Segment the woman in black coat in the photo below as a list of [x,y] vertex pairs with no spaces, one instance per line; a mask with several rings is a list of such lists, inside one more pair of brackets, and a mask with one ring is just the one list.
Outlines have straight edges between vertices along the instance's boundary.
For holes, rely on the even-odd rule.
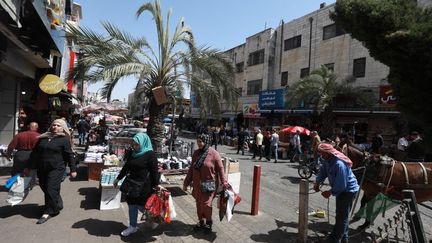
[[70,132],[65,121],[61,119],[55,119],[51,125],[48,132],[41,135],[30,156],[30,169],[37,169],[37,173],[39,180],[39,185],[44,193],[45,203],[44,211],[42,217],[37,222],[37,224],[45,223],[50,217],[58,215],[63,208],[63,202],[60,193],[61,184],[66,168],[67,163],[70,167],[70,177],[75,178],[76,176],[76,166],[73,152],[71,148]]
[[115,188],[120,180],[125,176],[143,185],[140,187],[140,194],[137,198],[129,195],[126,196],[126,200],[129,208],[129,219],[130,223],[128,228],[121,232],[121,236],[128,236],[133,233],[137,232],[138,229],[137,224],[138,210],[143,211],[146,202],[154,190],[160,190],[159,182],[160,176],[158,172],[158,162],[155,154],[153,151],[150,139],[146,133],[138,133],[133,138],[133,152],[127,158],[126,162],[117,178],[114,182]]

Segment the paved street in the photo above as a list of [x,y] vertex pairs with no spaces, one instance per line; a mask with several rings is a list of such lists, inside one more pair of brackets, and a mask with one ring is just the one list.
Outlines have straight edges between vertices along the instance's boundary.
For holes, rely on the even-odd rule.
[[[172,193],[178,216],[170,225],[162,225],[155,230],[151,230],[147,223],[141,222],[139,233],[126,237],[120,237],[119,233],[125,228],[128,222],[127,206],[124,202],[120,209],[103,211],[99,210],[99,202],[100,198],[97,181],[86,181],[86,168],[82,164],[80,170],[81,174],[78,180],[72,181],[66,180],[62,185],[62,195],[65,207],[61,214],[42,225],[35,224],[39,216],[43,202],[43,194],[37,185],[22,204],[12,207],[6,204],[7,191],[2,186],[0,192],[0,227],[1,242],[153,242],[296,242],[297,237],[298,186],[299,182],[296,165],[283,160],[277,164],[265,162],[250,161],[251,155],[238,156],[234,148],[227,146],[217,146],[222,155],[240,160],[241,179],[240,194],[243,200],[235,209],[235,215],[229,223],[224,220],[219,222],[216,209],[214,212],[214,233],[209,235],[191,232],[191,228],[196,223],[195,204],[192,196],[181,191],[178,183],[182,182],[182,176],[171,178],[170,184],[166,186]],[[253,165],[262,165],[260,201],[260,212],[258,216],[251,216],[250,213]],[[310,216],[309,221],[309,236],[310,242],[320,241],[324,232],[330,229],[327,218],[318,218]],[[432,237],[432,224],[431,211],[419,205],[428,239]],[[310,194],[310,211],[320,208],[326,210],[327,206],[327,200],[323,199],[319,193]],[[351,238],[350,242],[366,242],[367,233],[361,233]],[[334,224],[334,197],[329,201],[330,211],[330,221]],[[8,176],[3,169],[0,182],[3,185]],[[384,222],[379,218],[375,224],[375,228]],[[354,229],[361,223],[355,223],[350,227]]]

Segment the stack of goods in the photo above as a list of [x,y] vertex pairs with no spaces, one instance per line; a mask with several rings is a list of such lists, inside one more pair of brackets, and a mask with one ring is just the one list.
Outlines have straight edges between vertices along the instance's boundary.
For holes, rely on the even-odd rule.
[[94,146],[90,146],[85,154],[85,157],[84,162],[87,163],[104,163],[103,155],[108,152],[108,146],[102,146],[96,145]]
[[163,170],[168,170],[185,169],[189,168],[189,167],[191,163],[191,157],[189,157],[185,159],[178,159],[178,158],[173,156],[171,159],[168,159],[158,158],[158,161],[161,166]]
[[87,150],[87,152],[96,152],[96,153],[100,152],[104,153],[108,151],[108,146],[95,145],[93,146],[89,146]]
[[[0,167],[5,167],[12,166],[12,161],[9,161],[6,157],[6,156],[8,145],[0,144]],[[11,156],[12,158],[13,156],[15,151],[14,150]]]
[[118,166],[120,165],[120,161],[118,157],[114,154],[107,154],[109,155],[104,155],[103,157],[104,161],[104,165],[109,166]]
[[[102,170],[101,175],[101,185],[105,187],[106,186],[113,186],[114,181],[117,177],[119,174],[121,170],[121,167],[110,167],[110,168]],[[119,187],[122,183],[124,179],[124,178],[118,182]]]

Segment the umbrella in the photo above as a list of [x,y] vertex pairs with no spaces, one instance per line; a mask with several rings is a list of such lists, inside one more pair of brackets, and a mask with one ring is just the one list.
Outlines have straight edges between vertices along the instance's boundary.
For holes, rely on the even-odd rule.
[[309,135],[310,133],[311,132],[307,129],[303,127],[299,126],[290,126],[281,130],[282,132],[291,133],[297,133],[295,132],[300,131],[300,134]]

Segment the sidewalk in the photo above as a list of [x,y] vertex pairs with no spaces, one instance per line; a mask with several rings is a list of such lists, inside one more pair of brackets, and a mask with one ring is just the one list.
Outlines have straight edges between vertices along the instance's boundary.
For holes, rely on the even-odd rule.
[[[64,203],[64,208],[59,216],[53,218],[43,225],[37,225],[36,221],[40,217],[43,203],[43,194],[39,187],[35,186],[24,202],[13,207],[6,204],[7,192],[4,186],[0,187],[0,216],[2,228],[0,228],[1,242],[9,243],[22,242],[161,242],[284,242],[295,242],[296,236],[293,231],[292,241],[286,238],[287,233],[279,234],[269,234],[269,229],[278,228],[274,219],[262,213],[257,216],[250,216],[248,206],[240,203],[232,220],[228,223],[225,219],[220,223],[216,206],[213,215],[214,225],[212,234],[194,233],[191,229],[197,222],[195,207],[195,202],[192,196],[183,192],[179,186],[171,185],[166,186],[172,193],[178,217],[168,225],[162,225],[153,231],[144,221],[139,224],[140,231],[128,237],[121,237],[120,233],[128,224],[128,211],[127,204],[123,203],[120,209],[100,211],[99,206],[100,195],[98,188],[98,182],[83,180],[86,168],[80,168],[81,176],[75,181],[65,180],[62,185],[61,193]],[[4,185],[8,175],[4,173],[0,176],[0,184]]]

